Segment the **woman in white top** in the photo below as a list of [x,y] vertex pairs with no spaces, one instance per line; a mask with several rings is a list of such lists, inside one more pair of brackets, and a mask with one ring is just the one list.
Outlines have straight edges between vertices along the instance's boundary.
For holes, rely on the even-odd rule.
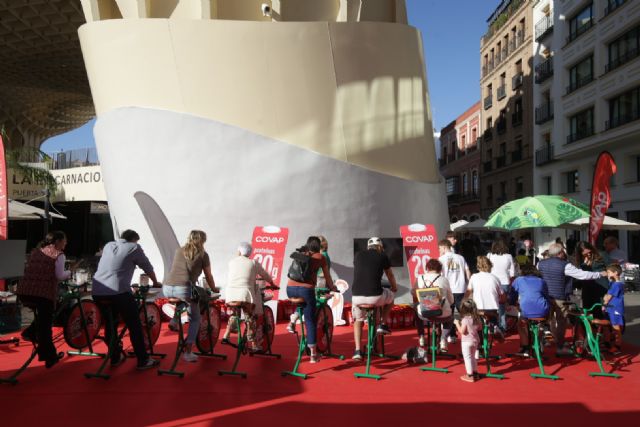
[[[516,264],[512,256],[509,252],[509,248],[502,239],[498,239],[492,244],[491,252],[487,256],[492,264],[491,273],[499,279],[503,291],[507,296],[509,294],[511,283],[516,274]],[[499,309],[499,325],[503,332],[506,330],[506,309],[505,304],[500,304]]]
[[[454,302],[454,299],[448,279],[442,275],[442,264],[438,259],[432,258],[426,263],[426,273],[417,277],[416,288],[436,287],[440,288],[441,296],[444,300],[442,306],[442,313],[438,318],[442,319],[451,317],[452,311],[451,307]],[[450,322],[442,325],[442,332],[440,338],[440,347],[441,351],[447,351],[447,340],[452,324]],[[425,346],[424,331],[424,322],[420,317],[416,316],[416,325],[418,333],[420,346]]]
[[[225,300],[228,302],[242,302],[242,309],[248,318],[247,323],[247,338],[251,349],[256,351],[257,347],[255,340],[255,320],[256,316],[262,315],[262,302],[260,290],[256,282],[256,277],[258,276],[273,286],[275,286],[271,277],[264,269],[260,263],[249,258],[252,251],[251,245],[246,242],[241,242],[237,250],[237,256],[232,259],[228,265],[228,281],[225,291]],[[235,316],[230,316],[222,341],[223,344],[228,344],[232,325],[235,325]]]

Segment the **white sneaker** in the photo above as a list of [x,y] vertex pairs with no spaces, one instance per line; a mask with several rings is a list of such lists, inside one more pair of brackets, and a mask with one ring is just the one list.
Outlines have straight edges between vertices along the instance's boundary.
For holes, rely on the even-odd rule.
[[447,342],[450,343],[455,343],[457,342],[457,338],[454,336],[448,336],[447,338]]
[[183,355],[183,360],[187,362],[193,363],[197,362],[198,358],[198,356],[192,352],[186,353],[186,351]]
[[480,358],[480,353],[478,349],[477,351],[476,349],[475,354],[474,356],[476,360],[479,360]]
[[441,340],[440,347],[440,351],[443,352],[448,352],[448,346],[446,342],[442,341]]
[[424,336],[420,336],[419,339],[419,345],[420,347],[424,347],[425,345],[425,340]]

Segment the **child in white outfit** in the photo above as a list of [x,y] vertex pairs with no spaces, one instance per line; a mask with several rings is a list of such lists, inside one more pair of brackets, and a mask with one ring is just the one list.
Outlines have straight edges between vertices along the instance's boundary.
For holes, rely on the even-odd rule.
[[462,320],[455,319],[455,325],[461,337],[461,347],[466,370],[466,375],[461,376],[461,380],[468,382],[475,382],[478,378],[476,353],[479,347],[479,336],[478,332],[481,327],[481,320],[477,312],[476,306],[473,300],[467,299],[461,303],[460,312]]

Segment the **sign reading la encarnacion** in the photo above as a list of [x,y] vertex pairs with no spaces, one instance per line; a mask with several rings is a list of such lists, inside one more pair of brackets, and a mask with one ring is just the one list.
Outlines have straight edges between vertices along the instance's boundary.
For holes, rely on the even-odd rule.
[[[102,179],[102,175],[100,165],[75,168],[55,170],[50,171],[54,178],[57,184],[57,190],[53,200],[58,201],[106,201],[106,195]],[[32,182],[29,178],[22,175],[17,171],[9,169],[7,174],[9,178],[8,187],[9,198],[15,200],[30,200],[43,195],[44,183],[38,182]]]

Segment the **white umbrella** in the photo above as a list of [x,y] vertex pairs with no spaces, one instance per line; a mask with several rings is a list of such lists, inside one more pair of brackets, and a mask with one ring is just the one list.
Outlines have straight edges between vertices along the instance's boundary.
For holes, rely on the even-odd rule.
[[[635,231],[640,230],[640,224],[633,223],[609,216],[605,216],[603,224],[601,229],[614,230],[622,230]],[[588,229],[589,225],[589,217],[581,218],[568,223],[562,224],[557,228],[580,230],[584,230]]]
[[451,224],[450,225],[450,230],[453,231],[460,227],[465,225],[468,224],[468,221],[464,220],[460,220],[456,222]]
[[[32,220],[43,219],[45,216],[45,210],[23,203],[13,200],[9,200],[9,220]],[[51,212],[49,214],[52,218],[63,219],[68,219],[64,216]]]

